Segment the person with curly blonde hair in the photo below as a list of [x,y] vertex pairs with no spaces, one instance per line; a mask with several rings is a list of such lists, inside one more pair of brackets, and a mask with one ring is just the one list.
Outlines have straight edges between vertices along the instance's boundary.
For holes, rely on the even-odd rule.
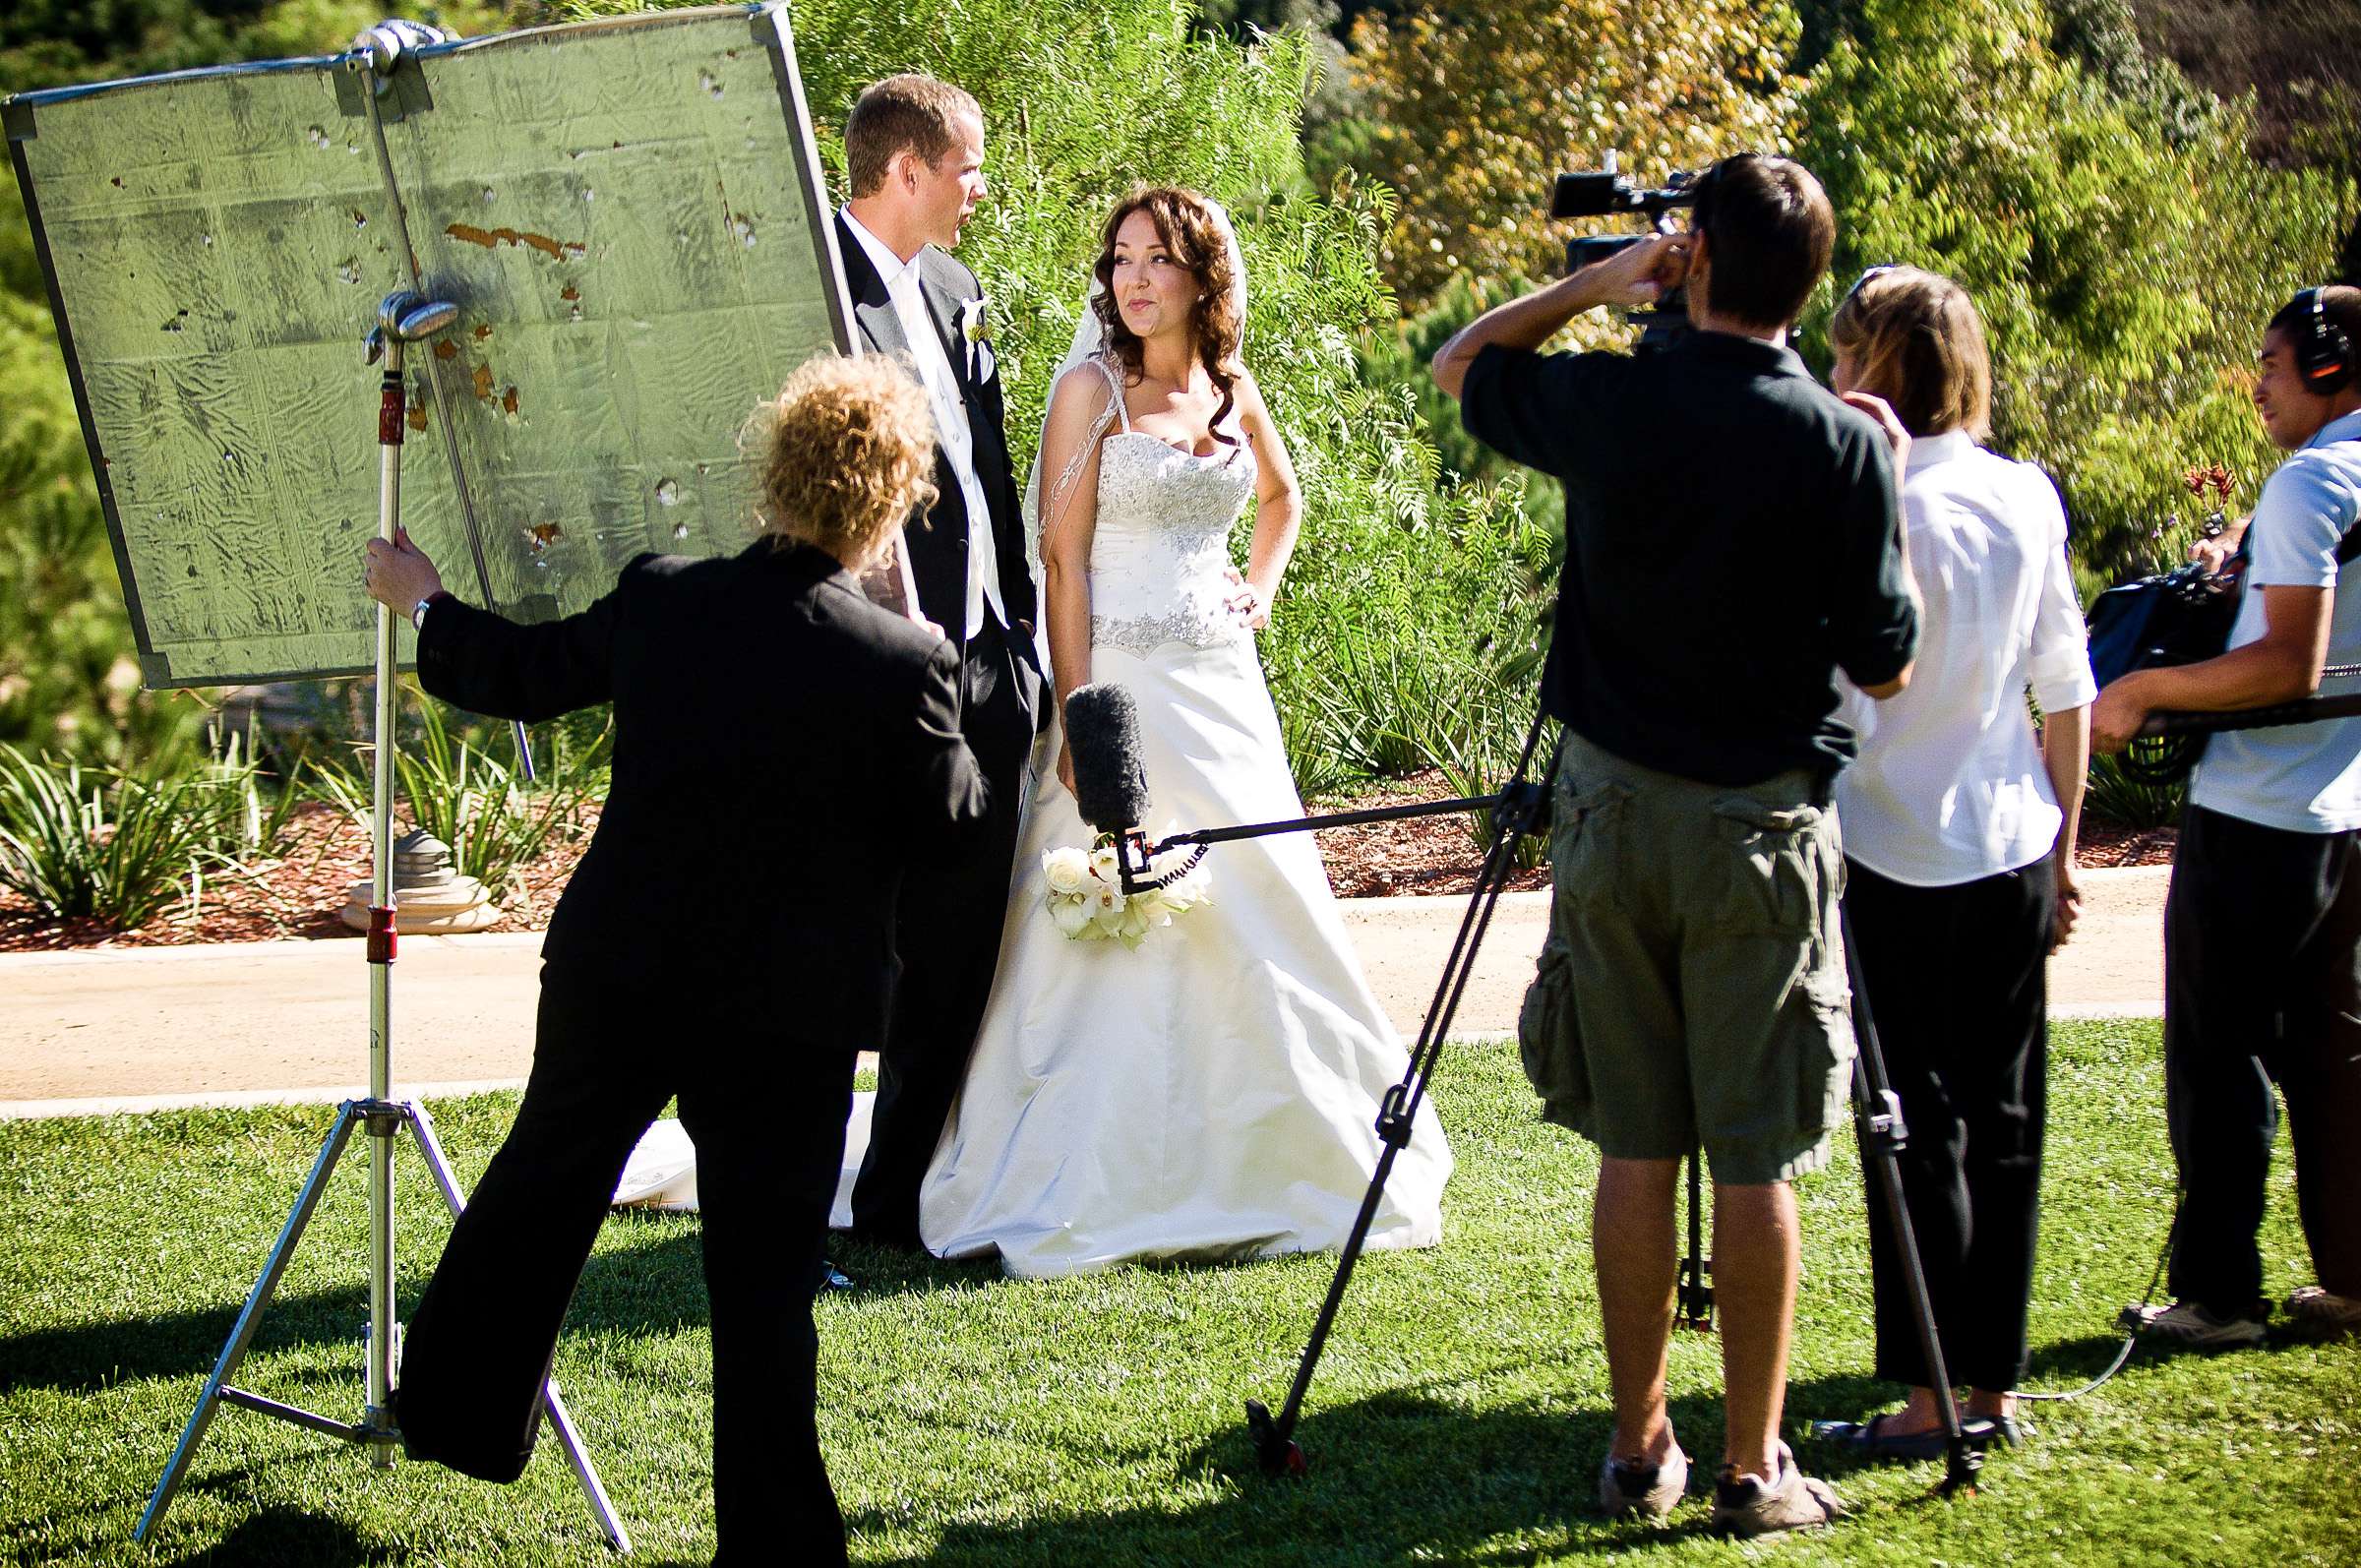
[[894,915],[906,873],[920,858],[953,853],[990,814],[990,790],[958,728],[959,662],[953,642],[865,597],[852,573],[877,558],[931,497],[935,438],[925,393],[884,361],[825,357],[805,366],[758,414],[763,533],[734,558],[634,557],[611,591],[580,614],[529,627],[458,601],[408,538],[368,545],[367,591],[418,625],[418,675],[429,694],[480,714],[536,722],[610,701],[616,738],[610,789],[592,840],[553,913],[546,941],[533,1069],[514,1125],[460,1217],[407,1333],[394,1414],[409,1453],[496,1482],[515,1479],[531,1453],[560,1324],[630,1153],[669,1100],[696,1146],[714,1357],[714,1509],[720,1560],[745,1561],[786,1539],[810,1560],[844,1562],[844,1530],[818,1444],[813,1289],[842,1156],[856,1055],[883,1035],[894,975]]
[[748,433],[767,443],[760,472],[763,524],[778,543],[800,542],[821,550],[858,574],[895,546],[907,518],[934,505],[933,417],[925,392],[895,368],[879,359],[819,356],[791,375],[778,398],[758,406]]
[[[1378,1106],[1408,1060],[1357,961],[1311,840],[1293,835],[1225,845],[1192,875],[1210,875],[1211,895],[1139,942],[1070,940],[1045,896],[1096,837],[1077,814],[1070,757],[1061,742],[1037,782],[1007,900],[999,967],[965,1082],[921,1192],[922,1238],[942,1256],[990,1255],[1017,1277],[1062,1275],[1142,1260],[1222,1260],[1339,1247],[1351,1231],[1380,1153]],[[1141,827],[1296,817],[1302,813],[1254,645],[1300,533],[1303,504],[1280,427],[1241,359],[1246,307],[1243,258],[1226,212],[1192,190],[1142,186],[1123,196],[1104,222],[1076,342],[1054,385],[1036,474],[1048,651],[1057,708],[1083,683],[1119,683],[1131,693],[1156,820]],[[1431,1107],[1423,1107],[1372,1220],[1370,1246],[1434,1245],[1452,1158]],[[1254,515],[1239,572],[1232,545],[1249,506]]]

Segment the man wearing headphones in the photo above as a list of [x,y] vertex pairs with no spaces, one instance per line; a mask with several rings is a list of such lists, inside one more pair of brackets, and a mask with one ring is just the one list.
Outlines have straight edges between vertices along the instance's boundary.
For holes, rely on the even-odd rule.
[[[2149,1332],[2197,1349],[2260,1344],[2268,1312],[2258,1236],[2277,1116],[2273,1084],[2286,1101],[2297,1170],[2300,1217],[2318,1276],[2284,1302],[2297,1330],[2325,1335],[2361,1329],[2361,719],[2215,734],[2193,775],[2167,900],[2165,1048],[2168,1120],[2183,1193],[2168,1281],[2173,1303],[2146,1309]],[[2108,686],[2091,709],[2093,750],[2120,751],[2153,709],[2223,711],[2276,704],[2314,694],[2327,666],[2361,662],[2361,575],[2345,582],[2361,534],[2361,288],[2306,288],[2271,318],[2262,339],[2254,398],[2268,435],[2291,455],[2269,478],[2245,533],[2251,561],[2227,652],[2199,664],[2137,671]]]

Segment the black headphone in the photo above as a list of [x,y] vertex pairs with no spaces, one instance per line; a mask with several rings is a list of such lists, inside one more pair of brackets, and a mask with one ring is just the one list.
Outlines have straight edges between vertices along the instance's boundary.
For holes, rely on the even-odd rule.
[[2297,372],[2306,390],[2318,395],[2332,394],[2352,383],[2356,369],[2354,349],[2345,332],[2327,314],[2324,289],[2316,286],[2304,289],[2293,302],[2306,324],[2292,344]]

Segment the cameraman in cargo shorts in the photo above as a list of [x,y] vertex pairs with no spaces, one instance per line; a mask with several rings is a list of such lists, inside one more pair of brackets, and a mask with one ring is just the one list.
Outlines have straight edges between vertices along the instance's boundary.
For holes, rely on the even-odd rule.
[[[1875,698],[1904,689],[1916,643],[1917,602],[1898,534],[1895,479],[1908,437],[1875,398],[1839,399],[1810,379],[1786,334],[1829,265],[1835,220],[1822,187],[1791,160],[1742,153],[1700,176],[1689,233],[1654,237],[1482,316],[1442,348],[1432,370],[1477,439],[1565,484],[1567,548],[1542,699],[1566,730],[1554,784],[1553,926],[1519,1032],[1545,1114],[1602,1148],[1593,1241],[1617,1424],[1600,1478],[1609,1514],[1664,1517],[1683,1498],[1690,1465],[1669,1424],[1664,1383],[1675,1283],[1674,1197],[1678,1160],[1701,1142],[1715,1182],[1714,1265],[1725,1362],[1726,1431],[1712,1519],[1725,1532],[1758,1536],[1825,1522],[1842,1509],[1831,1489],[1799,1473],[1780,1433],[1800,1247],[1792,1179],[1822,1167],[1845,1109],[1853,1044],[1837,908],[1844,873],[1829,786],[1855,747],[1839,714],[1838,670]],[[1648,304],[1685,283],[1690,332],[1640,354],[1538,352],[1573,316],[1600,306]]]

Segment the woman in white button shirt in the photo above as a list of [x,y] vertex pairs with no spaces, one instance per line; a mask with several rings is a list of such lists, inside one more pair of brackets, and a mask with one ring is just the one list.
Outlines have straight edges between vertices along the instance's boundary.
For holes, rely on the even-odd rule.
[[[2074,856],[2094,687],[2066,549],[2066,518],[2055,487],[2039,469],[1986,452],[1991,375],[1982,330],[1971,300],[1955,282],[1913,268],[1874,268],[1842,302],[1830,326],[1836,391],[1872,392],[1889,402],[1911,439],[1899,452],[1908,562],[1925,600],[1916,675],[1907,691],[1883,702],[1849,699],[1861,756],[1839,777],[1836,794],[1847,858],[1847,906],[1864,983],[1911,1134],[1901,1168],[1951,1375],[1970,1388],[1967,1415],[1991,1420],[2003,1441],[2017,1439],[2013,1391],[2027,1367],[2026,1325],[2035,1242],[2045,1085],[2045,957],[2071,933],[2079,908]],[[1877,1313],[1877,1373],[1910,1389],[1906,1408],[1836,1431],[1868,1454],[1902,1459],[1941,1454],[1939,1416],[1881,1203],[1868,1202]],[[2045,718],[2036,730],[2027,691]]]

